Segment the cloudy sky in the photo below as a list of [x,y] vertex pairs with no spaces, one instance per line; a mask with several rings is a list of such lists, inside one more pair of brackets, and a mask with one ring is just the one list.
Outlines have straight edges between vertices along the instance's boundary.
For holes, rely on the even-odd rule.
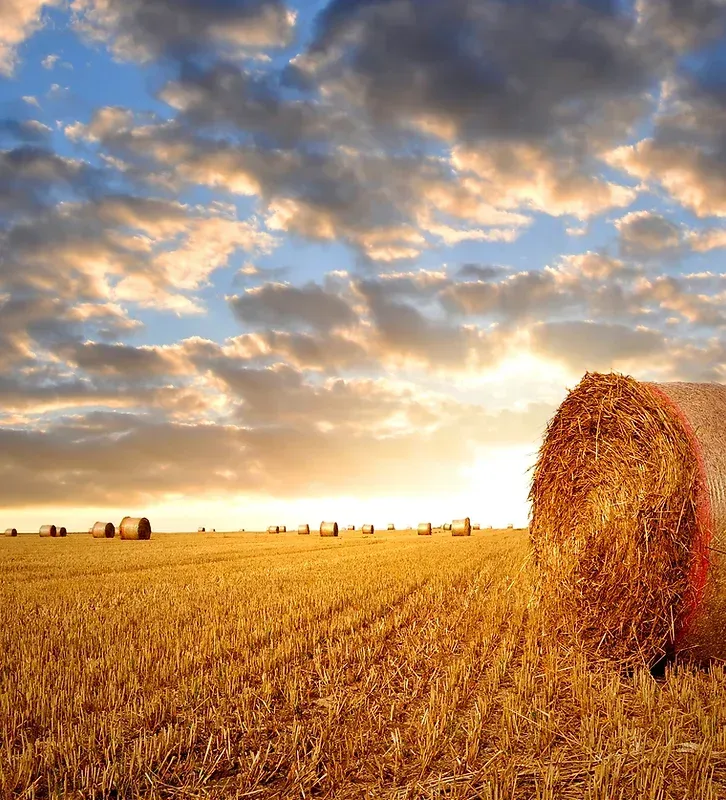
[[0,0],[0,510],[5,524],[32,529],[47,521],[85,529],[96,519],[146,512],[155,528],[238,528],[321,520],[407,524],[467,515],[484,524],[526,523],[528,472],[548,417],[585,370],[619,370],[644,379],[722,381],[726,372],[726,225],[726,0],[300,0]]

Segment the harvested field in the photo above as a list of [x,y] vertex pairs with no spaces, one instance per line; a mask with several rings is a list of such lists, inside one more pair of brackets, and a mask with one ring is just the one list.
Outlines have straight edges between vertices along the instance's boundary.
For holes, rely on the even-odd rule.
[[681,665],[658,682],[641,668],[628,677],[606,665],[598,670],[539,636],[540,622],[531,598],[527,533],[497,530],[483,538],[420,537],[408,530],[377,538],[266,537],[248,533],[178,535],[157,533],[144,547],[130,547],[116,537],[99,548],[86,536],[70,536],[60,549],[32,536],[0,540],[0,599],[13,613],[0,617],[3,689],[0,693],[0,797],[18,797],[295,798],[485,798],[489,800],[589,800],[644,798],[717,800],[726,796],[726,672],[718,665],[707,672]]

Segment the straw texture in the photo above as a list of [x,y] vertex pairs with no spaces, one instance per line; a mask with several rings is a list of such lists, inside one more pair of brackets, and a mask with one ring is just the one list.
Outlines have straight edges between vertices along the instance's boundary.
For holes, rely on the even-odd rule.
[[115,538],[115,527],[113,523],[99,521],[94,524],[91,531],[93,538],[101,539],[106,538]]
[[147,540],[151,538],[151,527],[148,518],[133,518],[128,516],[123,518],[118,528],[119,533],[121,540]]
[[320,529],[320,536],[327,537],[337,537],[339,531],[337,522],[321,522]]
[[419,523],[417,531],[419,536],[426,535],[432,535],[432,526],[430,522],[423,523]]
[[471,523],[469,517],[462,519],[453,521],[451,525],[452,536],[471,536]]
[[535,468],[530,496],[532,507],[530,534],[538,567],[541,598],[549,631],[593,656],[615,660],[627,666],[655,664],[662,656],[677,654],[699,660],[726,657],[723,633],[726,622],[726,457],[723,444],[726,433],[726,387],[714,384],[648,384],[620,375],[591,373],[569,394],[549,424]]
[[6,528],[4,535],[7,537],[15,537],[19,534],[18,533],[16,528],[8,528],[7,530]]
[[55,525],[41,525],[39,531],[40,537],[51,537],[55,538],[57,535],[57,529]]

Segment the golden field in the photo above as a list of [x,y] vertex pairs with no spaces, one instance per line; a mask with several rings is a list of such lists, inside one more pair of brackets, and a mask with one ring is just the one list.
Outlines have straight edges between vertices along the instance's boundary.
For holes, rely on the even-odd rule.
[[338,539],[249,533],[155,534],[149,542],[94,540],[86,534],[45,540],[36,535],[0,540],[0,797],[441,798],[620,800],[624,798],[710,800],[726,797],[726,672],[679,666],[659,681],[643,670],[627,677],[604,667],[593,668],[541,636],[530,586],[527,534],[520,531],[476,531],[471,538],[419,537],[412,532],[378,532],[371,537],[344,531]]

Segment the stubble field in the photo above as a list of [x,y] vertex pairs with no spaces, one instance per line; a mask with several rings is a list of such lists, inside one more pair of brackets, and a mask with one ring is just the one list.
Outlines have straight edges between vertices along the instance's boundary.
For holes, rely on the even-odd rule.
[[645,670],[626,677],[606,667],[593,668],[539,634],[538,606],[532,601],[525,531],[476,531],[471,538],[417,537],[413,532],[342,533],[338,540],[292,534],[155,534],[150,542],[93,541],[88,535],[44,540],[36,536],[0,540],[0,797],[488,798],[618,800],[624,798],[715,800],[726,797],[726,675],[720,666],[707,671],[681,666],[657,682]]

